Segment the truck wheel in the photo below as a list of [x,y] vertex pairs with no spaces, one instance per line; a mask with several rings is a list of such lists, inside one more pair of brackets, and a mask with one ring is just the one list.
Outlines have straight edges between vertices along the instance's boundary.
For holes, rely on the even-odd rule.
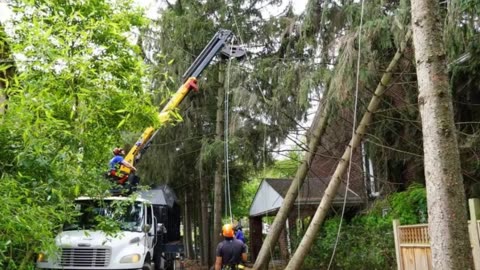
[[154,270],[152,264],[148,262],[145,262],[142,268],[142,270]]

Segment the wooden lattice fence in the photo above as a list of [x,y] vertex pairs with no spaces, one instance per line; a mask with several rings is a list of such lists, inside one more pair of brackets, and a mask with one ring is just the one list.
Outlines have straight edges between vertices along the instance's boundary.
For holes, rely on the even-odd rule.
[[[399,220],[394,220],[393,224],[397,264],[398,270],[433,270],[431,257],[430,240],[428,230],[428,224],[406,225],[400,225]],[[480,270],[480,243],[479,230],[480,204],[480,199],[470,199],[469,202],[470,217],[469,226],[469,233],[472,249],[472,253],[474,260],[475,269]]]

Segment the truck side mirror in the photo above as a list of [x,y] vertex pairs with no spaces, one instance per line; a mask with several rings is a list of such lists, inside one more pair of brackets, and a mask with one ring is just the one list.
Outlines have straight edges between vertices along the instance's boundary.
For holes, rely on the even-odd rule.
[[143,224],[142,230],[144,233],[148,233],[151,229],[151,225],[149,224],[145,224],[144,226]]

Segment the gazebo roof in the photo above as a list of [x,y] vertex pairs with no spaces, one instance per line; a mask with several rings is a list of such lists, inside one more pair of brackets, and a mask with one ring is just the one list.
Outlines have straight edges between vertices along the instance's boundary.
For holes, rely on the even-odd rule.
[[[269,178],[262,181],[250,207],[249,216],[254,216],[275,215],[281,206],[289,188],[292,182],[292,179],[275,179]],[[311,205],[315,206],[319,204],[322,198],[329,181],[329,179],[315,178],[306,178],[304,183],[294,204],[298,206],[307,205]],[[349,189],[347,199],[347,205],[358,205],[364,203],[362,197]],[[335,206],[342,206],[344,201],[345,184],[341,183],[340,187],[332,203]]]

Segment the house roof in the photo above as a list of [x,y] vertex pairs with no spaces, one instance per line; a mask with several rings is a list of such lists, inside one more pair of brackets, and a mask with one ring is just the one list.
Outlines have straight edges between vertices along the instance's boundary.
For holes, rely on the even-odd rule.
[[[293,180],[291,179],[274,179],[270,178],[262,180],[262,181],[250,207],[249,216],[261,216],[269,214],[275,214],[280,208]],[[329,179],[315,178],[306,178],[303,185],[299,191],[299,194],[295,202],[295,205],[319,205],[329,181]],[[335,206],[343,206],[345,190],[345,184],[341,183],[336,195],[332,203]],[[350,190],[349,189],[347,199],[347,204],[352,205],[357,205],[363,203],[363,200],[360,195]]]

